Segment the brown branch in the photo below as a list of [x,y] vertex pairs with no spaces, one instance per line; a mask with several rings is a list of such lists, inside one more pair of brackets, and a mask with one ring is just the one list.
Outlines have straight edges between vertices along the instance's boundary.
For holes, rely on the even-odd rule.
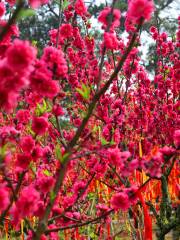
[[148,205],[149,206],[151,211],[152,211],[155,218],[156,218],[158,224],[160,221],[160,219],[155,207],[154,206],[150,201],[146,201],[146,205]]
[[172,161],[170,167],[167,168],[164,174],[167,179],[170,174],[173,168],[174,164],[176,160],[176,157],[178,156],[174,155],[171,160]]
[[[49,120],[54,128],[56,131],[57,129],[57,131],[59,134],[56,134],[59,140],[65,149],[66,147],[66,142],[64,138],[63,134],[61,130],[59,122],[57,117],[55,116],[57,119],[56,120],[57,128],[55,125],[53,122],[54,121]],[[60,134],[60,138],[59,135]]]
[[[105,185],[111,189],[116,191],[118,190],[114,187],[110,185],[104,181],[100,179],[96,178],[96,180],[97,180]],[[86,171],[86,173],[90,174],[88,175],[93,175],[91,173],[80,164],[79,164],[81,168],[85,171]]]
[[67,217],[65,216],[65,212],[66,212],[72,209],[72,208],[78,201],[87,189],[90,184],[95,176],[95,174],[91,175],[91,177],[88,181],[84,188],[81,190],[76,199],[74,203],[72,203],[74,204],[65,209],[63,213],[59,215],[53,217],[47,222],[51,222],[57,219],[63,217]]
[[64,230],[69,229],[76,228],[91,224],[96,224],[97,222],[111,214],[113,211],[114,213],[114,209],[113,209],[109,210],[109,211],[105,213],[100,216],[85,222],[77,224],[73,224],[68,226],[62,227],[51,229],[46,230],[45,233],[46,234],[53,232],[63,231]]

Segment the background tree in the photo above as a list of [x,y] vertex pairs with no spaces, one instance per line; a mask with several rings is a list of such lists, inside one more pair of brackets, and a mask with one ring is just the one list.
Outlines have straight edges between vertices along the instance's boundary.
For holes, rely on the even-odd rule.
[[[19,26],[22,39],[28,39],[38,46],[40,52],[42,47],[46,45],[49,41],[48,32],[52,29],[58,28],[58,1],[51,1],[49,4],[44,6],[37,10],[35,15],[26,19],[20,21]],[[158,27],[162,31],[166,31],[169,35],[174,37],[175,29],[177,29],[177,19],[173,17],[173,15],[168,16],[163,14],[166,10],[170,8],[177,0],[169,0],[163,1],[155,0],[155,12],[150,22],[146,23],[143,27],[142,31],[145,31],[148,36],[150,26],[154,25]],[[154,73],[157,65],[158,58],[154,51],[155,47],[155,43],[149,43],[147,54],[146,59],[147,57],[146,66],[147,70]],[[88,1],[88,6],[89,4],[88,10],[92,17],[96,19],[99,13],[105,6],[109,4],[107,0],[105,3],[97,4],[97,1]],[[115,8],[120,9],[123,14],[127,9],[127,0],[122,0],[120,1],[116,1]],[[125,20],[123,16],[122,16],[120,28],[115,30],[122,34],[124,31],[124,22]],[[96,38],[100,38],[100,34],[96,25],[93,29],[96,33]],[[68,7],[68,1],[61,1],[65,8]],[[174,9],[175,13],[179,9]]]

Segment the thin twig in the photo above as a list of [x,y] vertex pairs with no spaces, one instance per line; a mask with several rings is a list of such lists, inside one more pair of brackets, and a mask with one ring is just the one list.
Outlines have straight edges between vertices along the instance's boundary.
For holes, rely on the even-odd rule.
[[52,12],[56,18],[59,18],[59,15],[55,12],[51,6],[51,4],[48,4],[48,9],[49,7],[50,12]]
[[77,224],[73,224],[68,226],[62,227],[51,229],[46,230],[45,233],[46,234],[48,233],[62,231],[68,229],[77,228],[87,225],[91,224],[95,224],[102,219],[103,219],[109,215],[113,212],[114,212],[114,209],[113,209],[109,210],[109,211],[105,213],[100,216],[85,222]]
[[[99,66],[99,73],[98,77],[97,90],[99,90],[99,88],[102,76],[102,70],[104,62],[105,55],[106,51],[106,47],[104,45],[103,47],[101,57],[100,63]],[[108,17],[109,18],[108,25],[106,31],[107,32],[109,32],[111,25],[111,24],[113,20],[113,13],[116,0],[113,0],[113,1],[110,13]]]

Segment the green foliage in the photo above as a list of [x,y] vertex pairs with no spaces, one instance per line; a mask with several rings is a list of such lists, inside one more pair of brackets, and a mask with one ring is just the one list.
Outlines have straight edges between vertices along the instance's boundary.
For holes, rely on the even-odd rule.
[[63,9],[66,9],[70,3],[68,0],[64,0],[63,3]]
[[36,170],[37,172],[36,165],[32,162],[31,161],[29,168],[30,166],[30,168],[32,171],[35,176],[36,174]]
[[28,8],[27,9],[25,8],[23,9],[21,9],[18,15],[17,20],[19,20],[31,17],[36,15],[36,11],[34,9]]
[[[40,8],[36,10],[36,14],[31,16],[27,18],[21,18],[18,22],[18,26],[20,30],[20,38],[25,40],[29,39],[28,40],[32,42],[36,42],[38,44],[36,44],[39,50],[39,54],[40,56],[42,52],[42,48],[48,43],[49,39],[48,33],[50,30],[58,27],[58,15],[52,12],[48,6],[49,5],[45,5]],[[57,4],[53,1],[50,6],[53,11],[57,8]]]
[[110,143],[106,140],[106,139],[102,137],[101,140],[101,144],[104,146]]
[[70,153],[65,153],[60,160],[62,164],[63,163],[66,162],[66,161],[69,157]]
[[77,92],[86,100],[88,100],[90,97],[90,90],[89,86],[87,86],[84,84],[82,84],[82,88],[76,88]]
[[1,164],[6,154],[7,146],[7,144],[6,144],[1,147],[0,148],[0,164]]
[[59,145],[57,144],[55,148],[55,155],[57,159],[61,161],[62,157],[62,155],[61,150]]
[[42,104],[37,103],[37,106],[35,110],[37,116],[41,116],[42,115],[46,112],[50,112],[51,110],[51,106],[47,103],[45,99],[44,98]]
[[44,175],[49,176],[53,175],[51,173],[51,172],[46,169],[43,171]]
[[54,191],[52,190],[50,193],[50,200],[53,201],[55,199],[56,195]]

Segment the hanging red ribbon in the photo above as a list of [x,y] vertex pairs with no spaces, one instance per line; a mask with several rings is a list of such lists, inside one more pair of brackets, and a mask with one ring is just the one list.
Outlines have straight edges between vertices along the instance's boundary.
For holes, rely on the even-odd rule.
[[144,229],[145,227],[144,235],[144,239],[148,240],[152,240],[152,220],[149,214],[148,209],[148,208],[142,195],[140,191],[137,192],[140,202],[141,201],[142,206],[144,214]]

